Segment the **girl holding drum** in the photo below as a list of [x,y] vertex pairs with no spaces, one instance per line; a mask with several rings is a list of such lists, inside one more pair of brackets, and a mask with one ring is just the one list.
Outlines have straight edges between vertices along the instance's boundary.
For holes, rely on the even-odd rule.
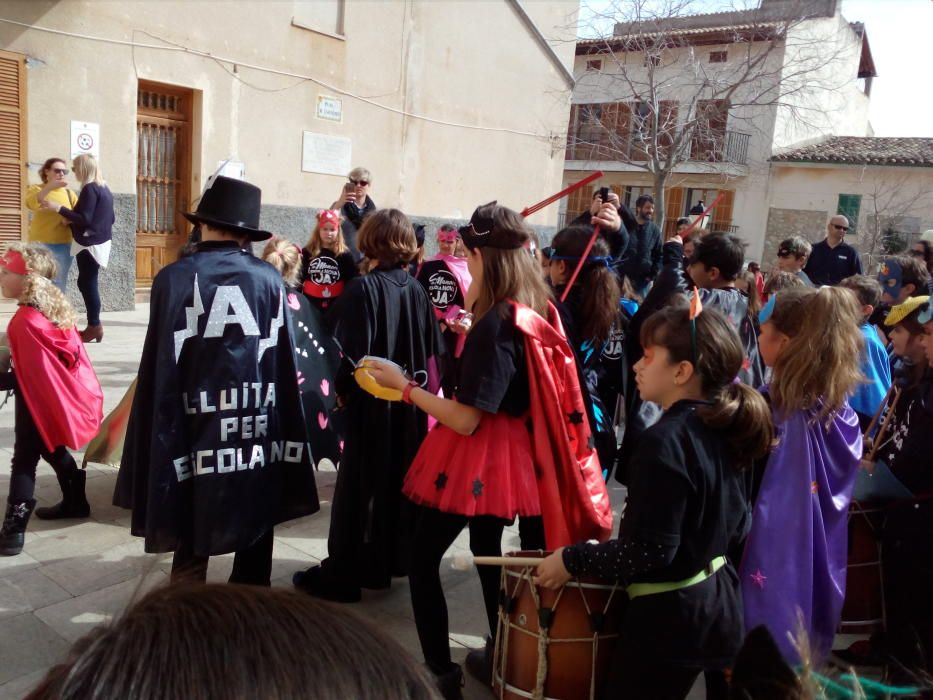
[[696,293],[693,310],[681,305],[663,308],[647,319],[640,333],[645,356],[635,365],[636,382],[643,400],[659,403],[665,411],[659,422],[644,432],[631,459],[632,480],[618,538],[602,544],[582,543],[558,549],[538,567],[538,584],[558,589],[575,576],[594,576],[625,585],[629,598],[604,697],[685,698],[701,671],[729,668],[743,639],[742,606],[736,569],[728,554],[735,552],[748,530],[750,511],[744,470],[769,450],[773,440],[772,416],[762,395],[736,379],[743,362],[742,344],[730,321],[713,309],[700,312]]

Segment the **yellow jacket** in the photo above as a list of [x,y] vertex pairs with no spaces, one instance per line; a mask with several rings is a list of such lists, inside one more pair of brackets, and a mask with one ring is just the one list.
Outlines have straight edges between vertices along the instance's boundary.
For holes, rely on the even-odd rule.
[[[55,212],[41,207],[38,198],[38,193],[43,189],[43,184],[33,184],[27,188],[25,196],[25,205],[31,213],[31,219],[28,232],[28,241],[51,244],[59,244],[70,243],[72,239],[71,229],[68,221]],[[47,196],[48,201],[73,209],[77,200],[77,195],[72,191],[66,188],[60,188],[51,191]]]

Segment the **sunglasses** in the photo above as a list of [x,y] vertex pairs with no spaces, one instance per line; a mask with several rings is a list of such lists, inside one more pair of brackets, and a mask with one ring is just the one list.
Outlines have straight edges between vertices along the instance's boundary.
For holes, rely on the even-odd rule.
[[833,227],[837,230],[846,231],[850,230],[848,226],[837,225],[833,225]]
[[793,257],[792,253],[788,251],[780,251],[777,253],[777,257],[784,259],[784,258],[788,258]]
[[355,180],[351,178],[349,181],[351,185],[362,187],[367,187],[370,183],[366,180]]
[[52,170],[55,174],[64,175],[68,173],[68,169],[58,168],[54,168],[56,169],[52,169]]
[[911,250],[910,253],[913,256],[921,258],[925,258],[926,257],[924,252],[923,251],[915,250]]

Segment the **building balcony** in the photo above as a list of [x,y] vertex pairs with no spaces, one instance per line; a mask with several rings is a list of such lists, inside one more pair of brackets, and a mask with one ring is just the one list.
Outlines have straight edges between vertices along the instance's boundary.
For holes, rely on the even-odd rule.
[[[688,162],[703,163],[723,163],[739,165],[747,165],[748,151],[751,134],[727,130],[704,138],[695,138],[691,144]],[[570,136],[564,157],[568,161],[638,162],[648,161],[648,156],[643,146],[633,141],[623,145],[602,143],[585,141],[582,135],[575,138]]]

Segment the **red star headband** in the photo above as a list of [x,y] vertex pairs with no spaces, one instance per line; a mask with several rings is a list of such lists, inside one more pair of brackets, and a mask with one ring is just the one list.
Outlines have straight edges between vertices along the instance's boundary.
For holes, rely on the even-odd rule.
[[339,227],[340,221],[340,216],[338,212],[333,210],[325,210],[320,211],[317,216],[318,224],[322,225],[326,223],[333,223]]
[[0,259],[0,268],[12,273],[20,275],[27,275],[28,271],[25,260],[20,252],[13,250],[8,250]]

